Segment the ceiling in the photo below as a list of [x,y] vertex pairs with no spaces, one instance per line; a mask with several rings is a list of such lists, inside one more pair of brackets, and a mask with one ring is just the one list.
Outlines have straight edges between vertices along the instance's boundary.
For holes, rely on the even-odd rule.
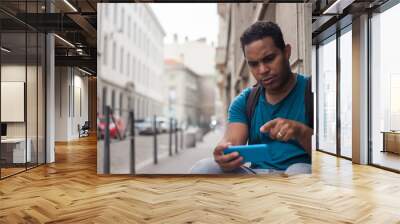
[[[56,64],[61,66],[68,65],[80,66],[96,73],[97,64],[96,42],[97,32],[97,3],[116,2],[136,2],[132,0],[119,1],[93,0],[47,0],[47,7],[44,0],[0,0],[0,27],[3,33],[19,33],[27,31],[30,32],[55,32],[58,36],[55,41]],[[347,23],[351,23],[351,17],[363,12],[374,9],[388,1],[386,0],[277,0],[273,0],[269,2],[286,2],[299,3],[303,2],[312,4],[312,35],[314,44],[335,32],[338,26],[346,26]],[[8,45],[15,48],[15,54],[21,53],[22,55],[25,48],[18,48],[18,46],[25,46],[24,39],[22,40],[14,35],[7,35],[3,38],[10,38],[7,42],[15,41],[14,45]],[[31,46],[35,46],[29,44],[27,50],[28,54],[32,51]]]
[[372,12],[379,7],[389,0],[311,0],[313,10],[312,13],[312,32],[313,44],[318,44],[321,40],[325,39],[335,33],[339,29],[341,29],[352,23],[352,18],[366,12]]
[[12,60],[16,61],[26,55],[28,59],[34,57],[35,53],[37,49],[34,43],[25,44],[25,31],[28,41],[34,36],[29,33],[38,33],[51,32],[57,34],[55,41],[55,60],[56,66],[78,66],[95,74],[97,65],[96,61],[97,11],[97,3],[101,1],[89,0],[53,0],[49,1],[46,8],[46,1],[42,0],[1,0],[0,5],[0,25],[2,32],[2,45],[13,50],[7,56],[8,60]]

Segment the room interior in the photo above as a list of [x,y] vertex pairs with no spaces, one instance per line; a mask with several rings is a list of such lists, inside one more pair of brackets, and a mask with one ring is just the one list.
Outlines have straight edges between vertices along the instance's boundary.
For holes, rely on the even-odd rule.
[[[399,182],[400,163],[398,131],[400,127],[398,96],[400,87],[396,57],[389,59],[383,56],[400,51],[399,36],[393,28],[397,24],[390,23],[385,29],[385,13],[391,21],[399,21],[400,4],[396,4],[391,1],[351,1],[356,9],[359,5],[376,4],[377,9],[365,9],[371,14],[351,23],[353,17],[332,17],[328,25],[317,26],[316,24],[327,18],[320,13],[314,14],[313,21],[315,27],[313,39],[314,77],[314,91],[318,94],[316,109],[319,118],[314,123],[319,125],[316,134],[317,149],[313,153],[313,173],[308,176],[287,177],[277,176],[241,177],[191,176],[104,176],[96,174],[96,136],[91,136],[64,143],[69,140],[76,139],[77,124],[86,119],[96,121],[96,78],[79,75],[78,69],[68,69],[60,59],[56,62],[47,60],[46,39],[41,32],[28,31],[26,26],[18,27],[16,31],[0,32],[1,55],[0,60],[1,139],[0,152],[0,218],[9,223],[26,222],[67,222],[76,223],[90,220],[105,223],[122,222],[128,220],[133,222],[184,223],[218,221],[222,223],[277,222],[368,223],[397,223],[400,219]],[[83,119],[71,117],[64,121],[67,128],[60,143],[55,146],[56,162],[49,162],[45,146],[57,138],[47,140],[49,135],[46,126],[50,116],[65,118],[69,114],[79,114],[83,111],[83,86],[77,84],[82,81],[91,91],[87,91],[87,97],[95,100],[87,100],[87,114]],[[54,78],[54,88],[58,88],[53,97],[59,99],[52,114],[46,112],[47,98],[46,60],[53,63],[53,68],[59,76]],[[353,59],[353,52],[372,52],[376,53],[367,66],[370,83],[359,77],[359,58]],[[356,39],[369,23],[373,31],[371,35],[380,34],[372,39],[370,48],[357,51],[360,44]],[[350,116],[356,112],[361,113],[362,109],[354,107],[353,99],[363,105],[369,105],[357,121]],[[317,1],[321,11],[332,5],[335,1]],[[67,46],[59,39],[54,41],[60,51]],[[364,156],[352,148],[367,148]],[[357,135],[349,136],[360,131],[365,131],[365,139]],[[364,102],[361,93],[366,93],[370,98]],[[365,159],[365,165],[359,165],[361,157]],[[6,16],[0,12],[0,20]],[[337,29],[338,20],[342,25]],[[384,41],[388,45],[380,45]],[[324,38],[318,38],[321,33]],[[355,93],[355,97],[348,96]]]
[[1,44],[8,50],[2,50],[1,55],[1,115],[2,136],[1,143],[1,176],[4,177],[29,169],[44,163],[45,159],[44,146],[45,137],[44,128],[44,106],[44,74],[43,69],[45,61],[43,57],[44,45],[44,35],[30,30],[23,33],[17,32],[1,33]]

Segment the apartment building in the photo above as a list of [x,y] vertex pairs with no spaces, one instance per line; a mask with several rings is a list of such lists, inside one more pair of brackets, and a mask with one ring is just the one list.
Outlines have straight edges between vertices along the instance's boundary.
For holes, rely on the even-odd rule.
[[98,111],[104,112],[103,108],[107,105],[114,109],[115,115],[121,115],[129,110],[134,110],[137,118],[144,118],[163,114],[165,109],[166,95],[166,91],[163,85],[164,81],[163,70],[163,40],[165,33],[158,20],[155,16],[150,7],[146,4],[119,4],[107,3],[98,5],[98,20],[99,24],[98,31],[99,36],[98,40],[98,68],[99,72],[98,87],[98,92],[99,100]]

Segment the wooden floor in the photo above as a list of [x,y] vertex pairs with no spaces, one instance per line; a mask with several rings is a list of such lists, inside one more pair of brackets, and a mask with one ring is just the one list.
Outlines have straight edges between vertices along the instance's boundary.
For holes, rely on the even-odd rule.
[[290,177],[276,176],[231,176],[227,177],[175,176],[143,176],[139,177],[119,176],[105,177],[96,175],[96,138],[85,138],[81,141],[68,144],[57,144],[56,163],[39,167],[21,174],[0,181],[0,223],[173,223],[382,223],[400,223],[400,175],[372,167],[353,165],[348,161],[324,154],[315,152],[313,158],[313,174]]
[[379,165],[387,167],[398,170],[400,170],[400,155],[398,154],[393,153],[389,152],[381,152],[377,150],[377,151],[374,152],[373,157],[373,163]]
[[25,167],[21,168],[17,167],[19,168],[0,168],[1,170],[1,178],[2,178],[18,173],[26,170],[26,168]]

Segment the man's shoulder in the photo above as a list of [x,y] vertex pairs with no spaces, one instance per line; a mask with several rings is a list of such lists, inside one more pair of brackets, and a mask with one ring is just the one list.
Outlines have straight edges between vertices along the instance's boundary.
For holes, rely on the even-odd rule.
[[251,91],[253,87],[248,87],[244,89],[236,96],[236,98],[246,100]]
[[250,93],[253,87],[251,86],[249,87],[248,87],[242,90],[241,94],[246,95],[244,96],[248,96]]
[[247,124],[246,108],[247,100],[248,96],[251,91],[250,87],[242,90],[234,99],[231,103],[228,113],[228,119],[230,123],[238,122]]
[[309,81],[307,80],[311,79],[311,76],[306,74],[301,73],[297,73],[298,75],[298,80]]
[[235,99],[231,102],[231,106],[234,106],[245,107],[248,97],[249,96],[252,89],[252,87],[248,87],[244,89],[234,98]]

